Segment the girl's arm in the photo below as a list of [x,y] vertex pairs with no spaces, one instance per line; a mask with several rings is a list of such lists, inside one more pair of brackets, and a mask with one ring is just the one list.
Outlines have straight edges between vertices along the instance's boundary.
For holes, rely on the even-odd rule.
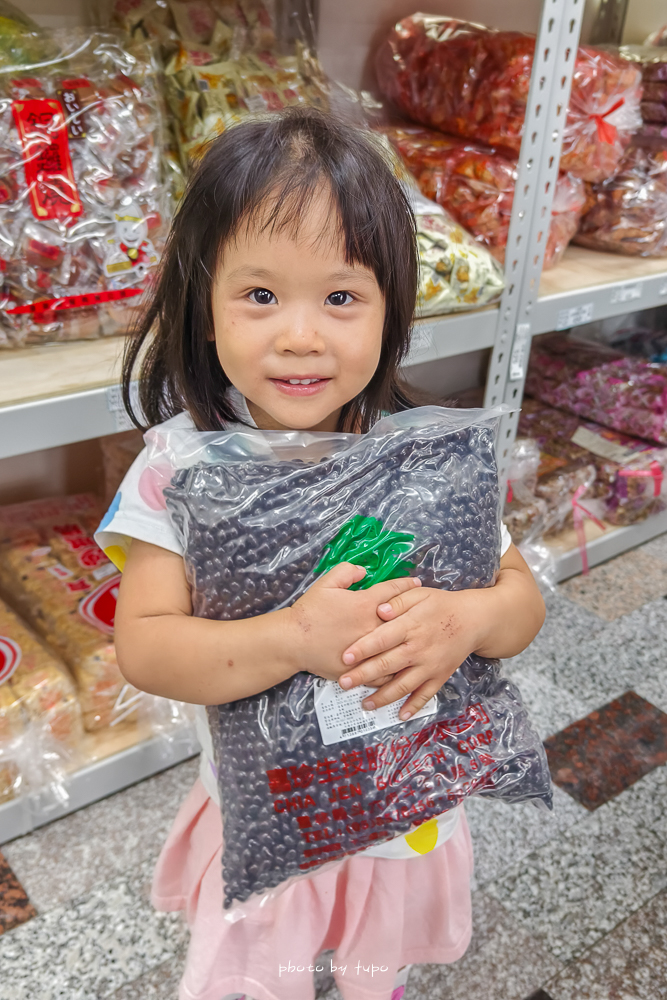
[[429,588],[421,588],[404,594],[378,607],[378,615],[386,622],[345,650],[343,658],[349,669],[338,679],[342,687],[348,688],[360,684],[379,685],[384,675],[394,675],[393,680],[381,685],[370,700],[363,703],[365,708],[379,707],[411,694],[400,713],[400,718],[406,718],[423,706],[471,653],[491,658],[504,658],[516,655],[530,643],[542,626],[545,615],[544,602],[530,570],[515,546],[511,545],[501,560],[499,573],[495,585],[489,588],[452,592]]
[[382,621],[377,614],[377,605],[420,585],[410,578],[378,584],[364,591],[353,592],[346,589],[366,575],[364,569],[344,562],[323,576],[291,608],[237,621],[217,621],[193,617],[190,591],[181,556],[146,542],[133,540],[121,581],[115,621],[115,641],[119,666],[125,679],[136,687],[153,694],[197,704],[222,704],[266,690],[303,669],[334,680],[346,669],[341,657],[344,649],[356,639],[372,631]]

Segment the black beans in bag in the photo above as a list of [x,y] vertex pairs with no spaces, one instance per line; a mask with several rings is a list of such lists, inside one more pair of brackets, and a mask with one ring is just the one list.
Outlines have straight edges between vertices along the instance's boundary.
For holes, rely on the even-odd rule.
[[[355,588],[410,574],[419,576],[423,586],[454,590],[493,586],[500,559],[500,505],[494,441],[499,412],[422,407],[383,418],[365,435],[257,431],[200,432],[156,429],[148,435],[150,463],[172,479],[163,496],[183,544],[195,615],[220,620],[246,618],[289,606],[324,572],[344,560],[365,566],[367,575]],[[256,696],[208,708],[222,806],[224,907],[228,910],[335,861],[401,835],[475,794],[516,802],[534,799],[551,806],[550,778],[543,746],[529,719],[517,688],[501,676],[498,662],[471,655],[422,710],[405,723],[397,718],[402,701],[367,713],[359,705],[372,689],[362,686],[344,692],[337,683],[303,672]]]

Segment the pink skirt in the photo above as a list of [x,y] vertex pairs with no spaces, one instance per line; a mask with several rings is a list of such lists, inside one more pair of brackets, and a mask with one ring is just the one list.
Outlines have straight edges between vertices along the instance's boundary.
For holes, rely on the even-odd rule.
[[222,1000],[227,994],[246,993],[255,1000],[314,1000],[313,971],[317,957],[325,950],[334,949],[334,956],[325,968],[333,973],[344,1000],[390,1000],[397,969],[409,963],[451,964],[464,954],[471,938],[471,901],[472,847],[465,814],[452,837],[430,853],[403,860],[351,856],[336,866],[296,881],[264,906],[233,922],[224,919],[221,865],[222,827],[220,811],[198,779],[180,810],[155,868],[152,902],[159,911],[185,911],[191,934],[185,971],[179,988],[179,1000]]

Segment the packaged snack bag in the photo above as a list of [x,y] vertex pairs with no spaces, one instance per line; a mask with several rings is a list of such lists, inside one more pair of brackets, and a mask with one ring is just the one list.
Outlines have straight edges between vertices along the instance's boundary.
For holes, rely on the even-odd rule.
[[[376,69],[380,89],[405,114],[413,120],[454,135],[518,152],[522,135],[536,38],[520,32],[502,31],[438,15],[418,13],[397,22],[377,52]],[[609,52],[587,46],[578,47],[560,165],[561,169],[589,181],[599,181],[613,174],[633,131],[641,125],[638,107],[641,96],[641,75],[639,69]]]
[[[389,139],[416,180],[423,194],[440,205],[449,213],[500,261],[504,261],[517,173],[517,158],[509,150],[499,150],[405,123],[378,127]],[[551,267],[558,263],[569,241],[576,232],[585,202],[584,184],[580,179],[568,174],[561,174],[557,181],[543,267]]]
[[625,153],[616,176],[594,185],[590,185],[585,213],[573,242],[590,248],[636,256],[663,256],[667,254],[667,137],[662,149],[632,144]]
[[144,447],[143,436],[139,430],[133,429],[125,432],[106,436],[100,439],[102,451],[104,474],[104,503],[108,507],[111,503],[124,477],[134,460]]
[[[571,516],[568,506],[578,487],[594,473],[593,479],[581,495],[586,500],[593,498],[602,502],[601,513],[605,521],[619,525],[633,524],[664,509],[666,496],[667,448],[659,447],[558,410],[525,396],[519,423],[519,432],[539,444],[540,464],[535,492],[549,502],[552,510],[566,499],[565,510]],[[552,531],[562,528],[564,521],[557,517],[549,527]],[[582,482],[576,482],[574,470],[582,470]]]
[[8,347],[43,341],[88,338],[126,331],[135,314],[141,293],[150,281],[165,237],[171,209],[168,180],[164,179],[161,154],[162,122],[151,47],[134,43],[124,48],[117,37],[82,30],[28,35],[42,51],[30,61],[0,49],[0,266],[5,281],[0,313],[0,345]]
[[[150,465],[171,484],[164,489],[166,504],[183,544],[195,615],[222,620],[244,618],[291,605],[324,572],[345,559],[366,566],[367,576],[357,587],[418,572],[423,584],[452,590],[492,585],[499,567],[501,514],[493,438],[501,411],[469,411],[424,407],[385,417],[366,435],[260,432],[203,433],[156,429],[147,434]],[[516,687],[501,677],[499,663],[471,655],[425,708],[404,724],[396,718],[401,702],[369,714],[359,708],[368,687],[346,691],[305,671],[266,692],[208,709],[220,789],[225,839],[222,864],[226,909],[285,885],[293,878],[408,831],[414,824],[443,813],[474,792],[513,801],[535,799],[550,804],[550,781],[542,744],[532,728]]]
[[108,726],[123,713],[128,701],[137,692],[124,682],[117,665],[112,637],[119,573],[91,538],[101,516],[98,501],[90,495],[81,495],[0,507],[0,583],[5,599],[15,607],[45,641],[61,655],[75,678],[85,728],[90,731]]
[[557,336],[541,339],[532,349],[525,391],[545,403],[631,436],[667,445],[667,366],[621,355],[616,351],[601,346],[585,345]]

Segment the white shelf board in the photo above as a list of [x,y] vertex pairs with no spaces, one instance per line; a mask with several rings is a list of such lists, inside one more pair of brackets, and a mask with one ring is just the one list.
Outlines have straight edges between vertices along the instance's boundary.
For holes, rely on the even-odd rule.
[[66,784],[69,797],[67,805],[50,808],[37,796],[27,795],[21,796],[0,806],[0,844],[4,843],[138,782],[187,759],[198,753],[200,748],[193,729],[185,729],[175,738],[168,741],[158,736],[138,743],[120,752],[89,765],[72,774]]
[[[0,459],[93,438],[127,429],[131,425],[119,401],[120,360],[124,342],[122,338],[85,341],[0,352]],[[406,362],[407,366],[487,348],[493,345],[497,319],[497,307],[416,321],[413,350]]]
[[[667,532],[667,511],[663,511],[636,524],[625,527],[608,527],[604,533],[600,534],[596,531],[594,537],[587,540],[586,550],[588,561],[590,567],[600,564],[661,534]],[[566,551],[556,552],[557,583],[582,573],[581,554],[578,547]],[[587,528],[591,522],[586,522]]]
[[667,304],[667,258],[641,258],[601,252],[570,245],[567,249],[559,265],[542,273],[539,296],[531,314],[531,331],[533,335],[571,327],[617,315]]

